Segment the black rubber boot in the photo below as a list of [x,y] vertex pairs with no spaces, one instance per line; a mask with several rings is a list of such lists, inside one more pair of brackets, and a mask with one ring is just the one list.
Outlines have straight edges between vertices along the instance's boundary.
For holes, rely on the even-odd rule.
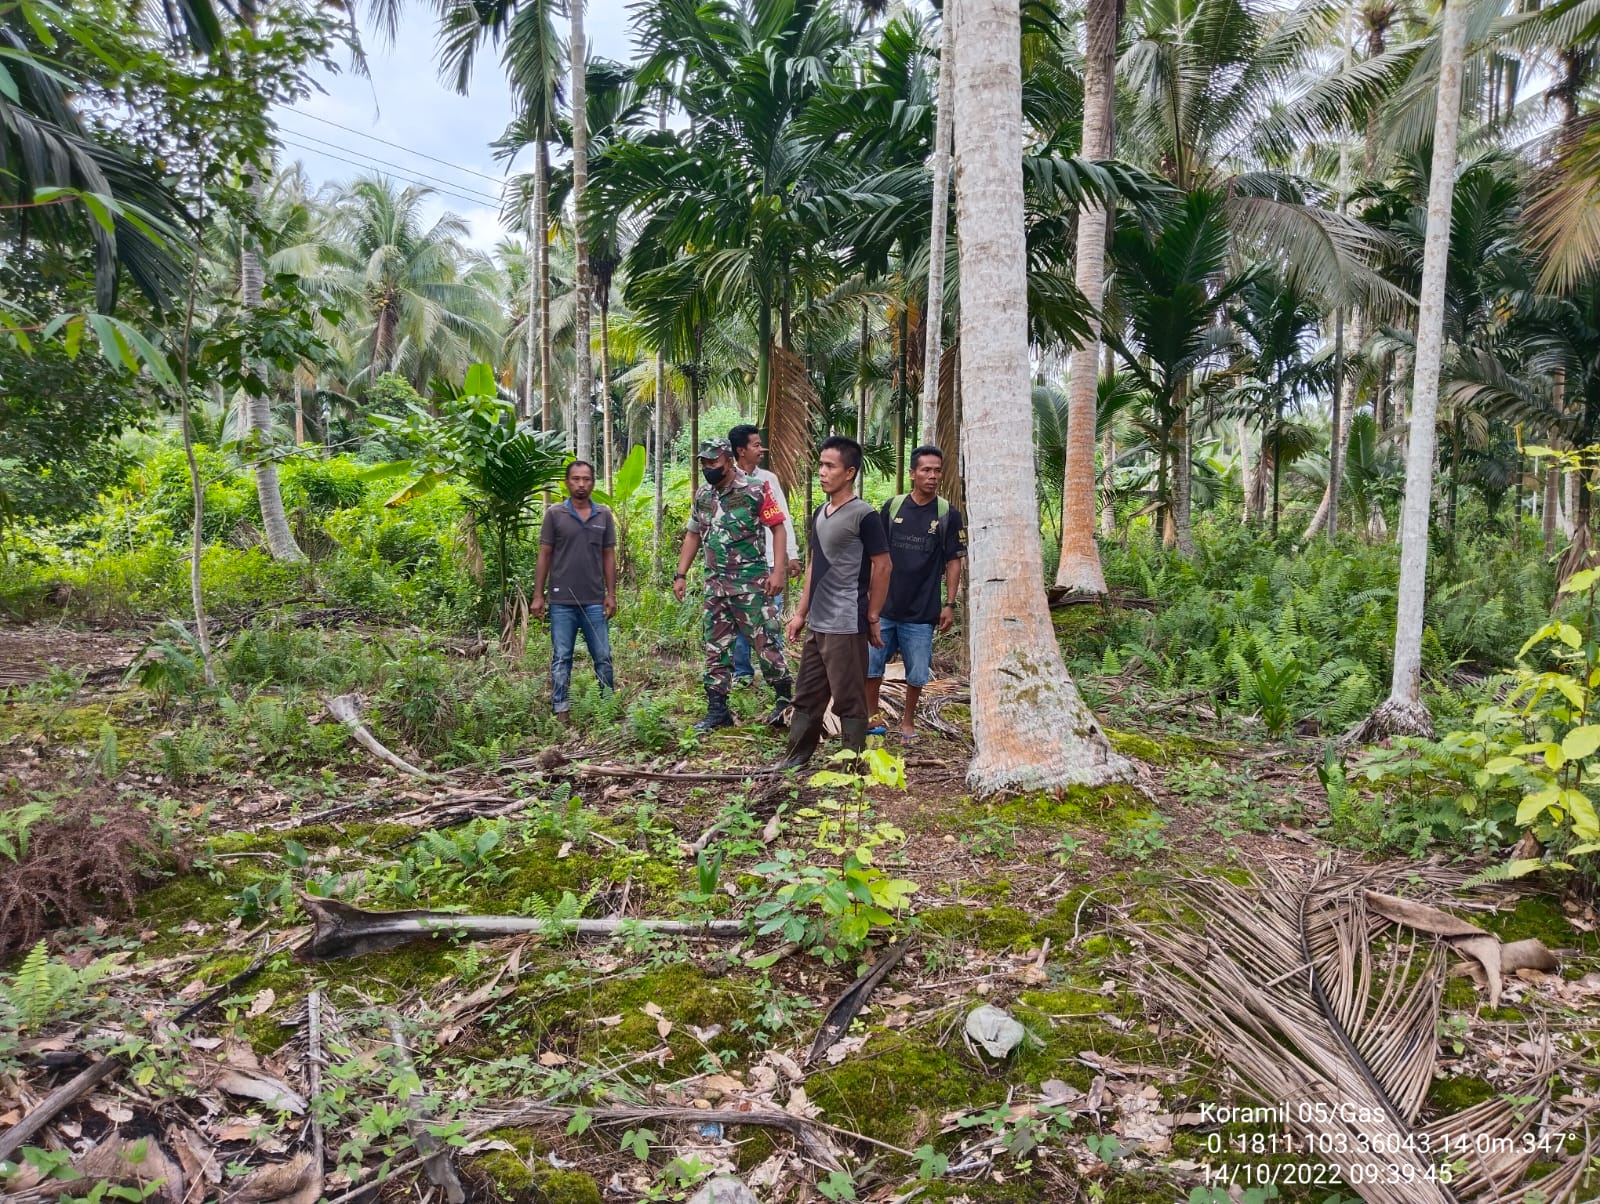
[[734,726],[735,721],[728,707],[728,698],[726,693],[718,693],[707,687],[706,691],[707,705],[707,716],[693,726],[695,731],[701,734],[707,734],[717,729]]
[[820,741],[823,731],[821,718],[796,710],[790,721],[786,758],[777,766],[781,770],[790,770],[802,768],[808,763]]
[[787,714],[792,704],[792,690],[793,684],[791,679],[782,679],[772,683],[776,696],[774,708],[763,721],[768,727],[783,728],[787,723]]
[[841,718],[841,741],[843,748],[859,754],[864,753],[866,740],[867,718]]

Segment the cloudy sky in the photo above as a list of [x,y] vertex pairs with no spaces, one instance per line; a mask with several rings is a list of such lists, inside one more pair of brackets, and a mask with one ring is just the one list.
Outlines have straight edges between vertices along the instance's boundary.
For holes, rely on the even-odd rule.
[[[300,159],[313,186],[346,181],[365,172],[381,172],[395,179],[436,189],[425,212],[430,221],[448,209],[468,220],[473,244],[488,250],[502,234],[496,204],[504,168],[495,162],[488,144],[501,133],[511,114],[511,100],[496,50],[481,54],[469,96],[461,96],[439,81],[432,16],[416,6],[391,46],[374,29],[363,32],[372,74],[369,80],[347,73],[319,76],[321,91],[277,115],[285,160]],[[590,55],[625,60],[632,56],[626,8],[630,0],[588,0],[585,25]],[[514,167],[525,169],[521,157]]]

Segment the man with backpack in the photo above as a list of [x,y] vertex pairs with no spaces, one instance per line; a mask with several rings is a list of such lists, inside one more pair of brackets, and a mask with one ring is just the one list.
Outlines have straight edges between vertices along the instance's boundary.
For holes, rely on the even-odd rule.
[[[967,542],[960,512],[936,494],[943,474],[943,453],[936,446],[921,446],[911,456],[912,493],[891,498],[882,508],[882,521],[887,532],[892,569],[888,594],[880,616],[882,644],[870,649],[866,686],[869,714],[877,715],[881,684],[887,663],[898,651],[905,666],[906,695],[898,736],[907,745],[916,739],[915,718],[919,697],[930,676],[934,633],[950,630]],[[887,734],[883,724],[869,730],[869,734]],[[941,606],[940,589],[942,579],[945,600]]]

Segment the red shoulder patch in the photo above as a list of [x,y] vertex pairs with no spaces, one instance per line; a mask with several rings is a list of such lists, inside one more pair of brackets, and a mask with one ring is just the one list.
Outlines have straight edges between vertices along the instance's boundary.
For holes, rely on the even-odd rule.
[[782,525],[784,520],[783,512],[773,496],[769,483],[763,482],[763,497],[760,512],[760,520],[762,524],[771,527],[777,527]]

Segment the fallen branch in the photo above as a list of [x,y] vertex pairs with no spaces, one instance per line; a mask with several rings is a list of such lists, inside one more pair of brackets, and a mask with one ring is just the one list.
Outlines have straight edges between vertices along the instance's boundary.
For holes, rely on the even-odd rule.
[[108,1056],[94,1063],[67,1083],[53,1091],[36,1107],[0,1137],[0,1162],[6,1162],[58,1114],[90,1092],[103,1081],[126,1067],[120,1056]]
[[1138,609],[1154,611],[1161,608],[1159,600],[1109,592],[1103,594],[1074,592],[1058,586],[1053,586],[1046,590],[1050,609],[1056,609],[1077,605],[1098,605],[1104,608]]
[[747,924],[741,920],[715,920],[696,922],[655,919],[577,919],[551,922],[534,917],[459,914],[424,910],[370,912],[335,901],[300,895],[301,903],[314,922],[311,938],[296,954],[303,960],[330,960],[393,948],[418,938],[443,936],[459,939],[485,939],[524,934],[555,934],[585,937],[611,937],[626,929],[671,935],[737,938],[747,935]]
[[886,949],[875,964],[832,1004],[818,1032],[805,1062],[805,1066],[812,1066],[833,1045],[844,1037],[855,1017],[873,992],[904,956],[909,946],[901,942]]
[[[0,1162],[8,1161],[31,1138],[63,1111],[103,1082],[127,1068],[122,1055],[112,1055],[98,1061],[49,1095],[0,1138]],[[180,1013],[171,1024],[180,1027],[205,1011],[221,999],[235,992],[258,974],[280,949],[274,947],[247,968]]]
[[324,1189],[325,1137],[316,1102],[321,1086],[321,1071],[324,1061],[321,1018],[322,992],[314,988],[309,994],[307,1002],[307,1048],[305,1060],[306,1089],[308,1104],[308,1120],[311,1136],[313,1172],[315,1178],[316,1198],[321,1198]]
[[[467,1127],[465,1135],[469,1140],[500,1128],[544,1125],[568,1121],[581,1110],[593,1124],[612,1124],[637,1122],[745,1125],[782,1129],[800,1139],[828,1169],[840,1169],[840,1163],[820,1138],[823,1133],[846,1140],[862,1142],[909,1159],[916,1155],[896,1145],[814,1119],[796,1116],[779,1110],[747,1111],[658,1106],[613,1106],[585,1107],[532,1104],[501,1113],[487,1114]],[[429,1156],[423,1155],[387,1168],[328,1201],[327,1204],[354,1204],[355,1200],[368,1198],[375,1185],[422,1166]]]
[[675,770],[661,771],[629,766],[585,763],[575,767],[574,772],[579,776],[690,782],[741,782],[754,778],[771,777],[783,772],[775,767],[765,767],[737,772],[691,772]]
[[[429,1132],[427,1124],[428,1114],[425,1103],[418,1103],[418,1114],[406,1120],[406,1127],[416,1149],[425,1156],[424,1169],[429,1180],[443,1191],[448,1204],[465,1204],[466,1194],[449,1152],[438,1137]],[[387,1024],[393,1037],[395,1051],[402,1070],[408,1071],[408,1080],[419,1083],[398,1013],[391,1010],[387,1014]],[[418,1099],[421,1091],[411,1090],[406,1097],[408,1101]]]
[[378,740],[365,725],[361,716],[365,701],[362,695],[354,693],[336,696],[327,700],[326,707],[329,713],[347,727],[356,741],[381,761],[409,775],[424,778],[430,776],[427,772],[412,765],[393,753]]

